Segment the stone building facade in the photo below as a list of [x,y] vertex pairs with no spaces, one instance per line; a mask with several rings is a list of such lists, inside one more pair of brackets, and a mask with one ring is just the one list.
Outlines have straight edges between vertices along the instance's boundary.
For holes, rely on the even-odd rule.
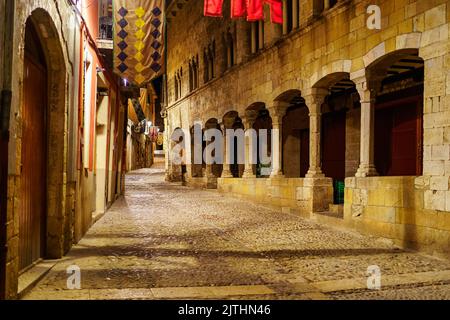
[[[62,0],[45,0],[17,1],[1,0],[0,5],[0,71],[2,128],[1,141],[2,168],[0,178],[0,234],[1,256],[0,299],[16,298],[21,288],[20,276],[43,259],[59,259],[80,239],[92,224],[96,207],[103,202],[102,210],[112,203],[121,192],[122,170],[124,141],[125,109],[121,106],[118,88],[113,90],[115,81],[104,72],[100,72],[94,60],[86,62],[83,50],[87,50],[89,24],[82,17],[74,1]],[[90,127],[95,129],[89,144],[85,144],[83,137],[90,134],[82,123],[88,110],[94,110]],[[93,163],[94,155],[86,158],[82,155],[85,149],[95,150],[95,159],[104,159],[105,164]],[[86,81],[91,75],[94,91],[89,100],[85,94],[87,88]],[[82,68],[92,63],[93,71],[89,74]],[[103,190],[95,189],[96,183],[103,183]],[[95,42],[89,41],[96,58]],[[104,100],[107,95],[110,99],[109,103]]]
[[[192,130],[196,122],[201,122],[204,128],[237,129],[279,129],[280,148],[271,150],[271,174],[262,174],[261,166],[254,166],[248,160],[244,166],[233,163],[222,165],[174,165],[169,148],[166,162],[167,178],[173,181],[183,181],[188,185],[213,188],[264,203],[280,209],[341,227],[389,239],[398,245],[449,257],[450,249],[450,44],[449,37],[450,3],[445,0],[430,1],[392,0],[284,0],[284,25],[273,25],[267,18],[265,22],[250,22],[229,19],[229,2],[225,1],[225,18],[203,18],[203,1],[172,1],[168,8],[167,44],[166,121],[168,147],[174,144],[170,139],[176,129]],[[372,24],[379,10],[381,30]]]

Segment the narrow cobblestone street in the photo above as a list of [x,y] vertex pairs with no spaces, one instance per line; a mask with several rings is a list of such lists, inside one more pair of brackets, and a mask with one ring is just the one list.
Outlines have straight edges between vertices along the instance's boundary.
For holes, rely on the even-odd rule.
[[[127,176],[126,196],[118,200],[77,246],[47,274],[47,275],[24,299],[325,299],[450,299],[450,263],[416,253],[402,251],[378,240],[332,229],[246,201],[212,191],[198,190],[164,182],[163,170],[158,169],[147,169],[134,172]],[[380,266],[382,274],[382,291],[367,291],[367,268],[373,265]],[[76,265],[81,269],[81,290],[67,290],[67,266]]]

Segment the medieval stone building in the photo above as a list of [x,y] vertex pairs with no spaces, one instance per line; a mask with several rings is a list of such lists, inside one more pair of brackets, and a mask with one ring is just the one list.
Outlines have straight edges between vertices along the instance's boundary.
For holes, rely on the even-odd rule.
[[123,186],[122,160],[124,159],[126,110],[120,96],[118,81],[111,73],[101,57],[97,43],[99,36],[99,1],[92,1],[90,6],[81,6],[82,1],[58,0],[12,1],[2,0],[0,6],[0,80],[1,97],[0,104],[1,123],[0,156],[1,160],[0,191],[0,298],[15,298],[28,285],[20,281],[21,276],[44,259],[58,259],[68,252],[72,245],[80,240],[99,216],[103,214],[122,192]]
[[[446,0],[429,1],[387,0],[284,0],[284,25],[272,24],[268,18],[264,23],[229,19],[229,2],[225,1],[224,18],[203,18],[203,1],[185,1],[171,1],[168,8],[167,45],[166,124],[167,142],[176,128],[191,130],[196,122],[201,122],[204,128],[237,129],[279,129],[280,150],[270,150],[272,158],[269,175],[248,160],[244,166],[232,162],[224,165],[177,165],[171,162],[170,151],[166,160],[167,178],[173,181],[185,181],[188,185],[213,188],[270,205],[283,211],[391,240],[398,245],[447,256],[450,252],[450,44],[449,37],[450,3]],[[381,29],[372,27],[370,20],[376,18],[377,11],[367,10],[372,4],[381,10]]]

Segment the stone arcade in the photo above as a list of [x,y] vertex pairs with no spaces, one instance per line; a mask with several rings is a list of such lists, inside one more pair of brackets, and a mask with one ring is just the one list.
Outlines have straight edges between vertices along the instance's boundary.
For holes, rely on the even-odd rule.
[[249,158],[251,143],[246,143],[245,165],[234,161],[230,165],[202,164],[180,166],[166,158],[166,178],[171,181],[181,181],[190,186],[212,188],[263,203],[307,218],[391,240],[398,245],[448,257],[450,245],[450,139],[450,75],[449,27],[450,9],[449,1],[377,1],[381,14],[381,29],[368,27],[367,23],[370,1],[284,0],[284,25],[273,25],[270,21],[249,23],[243,20],[202,18],[202,1],[172,1],[168,9],[168,55],[166,111],[167,141],[176,128],[192,131],[195,121],[204,123],[203,129],[216,128],[226,135],[227,129],[269,129],[280,133],[272,137],[279,140],[279,148],[268,150],[272,160],[269,166],[251,164]]

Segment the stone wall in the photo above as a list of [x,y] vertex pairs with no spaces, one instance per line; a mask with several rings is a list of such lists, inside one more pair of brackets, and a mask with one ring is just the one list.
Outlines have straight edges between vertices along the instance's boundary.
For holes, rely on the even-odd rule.
[[67,123],[68,89],[70,85],[72,69],[69,59],[67,38],[70,31],[70,17],[73,13],[66,1],[37,1],[15,2],[15,11],[13,48],[17,48],[5,63],[12,64],[12,105],[10,125],[9,158],[8,207],[8,227],[7,236],[8,250],[6,294],[7,298],[15,297],[17,293],[17,285],[19,262],[19,223],[21,143],[21,117],[24,53],[24,47],[25,27],[27,20],[31,17],[42,24],[41,32],[44,28],[48,35],[43,41],[43,45],[48,61],[51,61],[49,76],[50,87],[49,100],[49,147],[51,151],[49,155],[49,167],[53,169],[49,171],[49,196],[47,226],[47,253],[49,257],[56,258],[61,257],[66,249],[67,245],[64,240],[65,232],[70,232],[65,223],[66,214],[72,212],[67,206],[70,199],[66,186],[67,146],[66,134],[67,130]]
[[448,257],[450,253],[450,216],[448,212],[426,209],[427,204],[424,195],[428,178],[421,177],[417,178],[411,177],[374,177],[370,178],[348,178],[346,182],[345,207],[345,223],[350,227],[364,233],[390,239],[397,245],[420,250],[430,253]]

